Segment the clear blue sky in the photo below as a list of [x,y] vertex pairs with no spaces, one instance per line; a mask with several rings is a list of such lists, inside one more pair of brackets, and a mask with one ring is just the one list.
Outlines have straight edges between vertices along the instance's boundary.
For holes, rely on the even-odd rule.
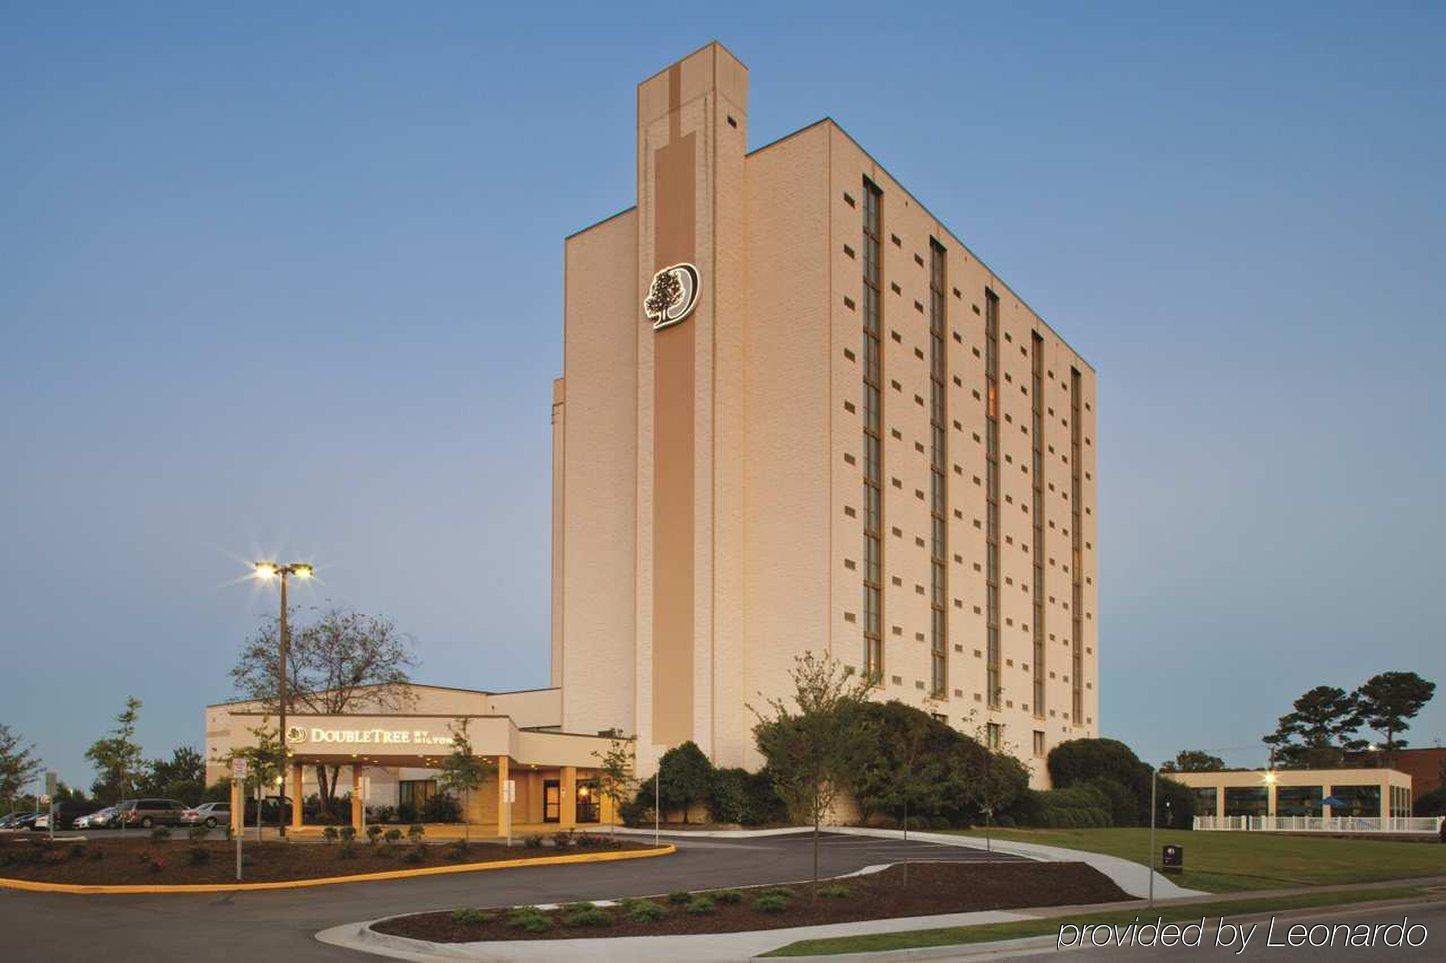
[[[911,5],[887,13],[832,1],[815,9],[729,4],[707,19],[676,3],[619,13],[612,5],[259,5],[222,12],[177,5],[0,4],[0,348],[1,720],[27,734],[68,781],[89,784],[83,752],[131,692],[145,701],[140,732],[149,756],[202,740],[202,705],[231,695],[226,669],[274,598],[237,581],[246,560],[264,553],[316,561],[325,579],[300,599],[386,613],[416,638],[421,680],[492,689],[547,682],[550,380],[560,373],[562,236],[633,203],[635,82],[714,37],[751,67],[754,146],[831,114],[927,203],[1099,369],[1102,728],[1156,761],[1187,745],[1218,749],[1234,763],[1260,762],[1259,740],[1298,693],[1322,681],[1351,687],[1378,670],[1411,669],[1446,683],[1442,630],[1443,432],[1446,14],[1441,5],[1240,4],[1198,13],[1136,5]],[[1446,693],[1409,733],[1417,745],[1446,735]]]

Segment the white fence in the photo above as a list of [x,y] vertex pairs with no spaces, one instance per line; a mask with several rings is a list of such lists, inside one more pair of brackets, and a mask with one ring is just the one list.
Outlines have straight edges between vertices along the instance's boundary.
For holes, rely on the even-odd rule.
[[1234,831],[1352,833],[1440,834],[1443,817],[1265,816],[1194,816],[1194,829],[1206,831]]

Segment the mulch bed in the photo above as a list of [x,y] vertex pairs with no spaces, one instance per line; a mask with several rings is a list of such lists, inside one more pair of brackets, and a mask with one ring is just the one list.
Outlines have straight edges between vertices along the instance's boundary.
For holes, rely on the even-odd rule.
[[[88,839],[82,842],[57,841],[50,845],[42,838],[0,839],[0,877],[57,883],[143,885],[235,882],[235,842],[212,840],[196,843],[178,835],[168,840],[134,839]],[[372,846],[365,841],[356,842],[348,856],[341,843],[257,841],[246,839],[243,843],[243,882],[266,882],[340,876],[501,860],[546,857],[571,853],[653,849],[651,845],[619,840],[615,844],[599,836],[594,846],[544,847],[537,848],[473,842],[463,854],[453,843],[413,845],[403,841]]]
[[[810,900],[810,884],[709,891],[712,906],[700,908],[699,894],[626,901],[621,906],[589,908],[591,904],[571,904],[554,911],[476,910],[435,913],[399,917],[372,924],[376,932],[435,942],[460,942],[719,933],[973,911],[1113,902],[1131,898],[1106,877],[1084,863],[1036,862],[938,862],[909,864],[906,889],[903,867],[896,865],[880,873],[820,883],[819,896]],[[768,911],[758,902],[771,893],[783,893],[782,908]],[[662,909],[644,909],[641,914],[658,916],[650,921],[638,918],[640,902]],[[524,923],[525,918],[545,917],[548,923]],[[718,893],[740,894],[732,903]]]

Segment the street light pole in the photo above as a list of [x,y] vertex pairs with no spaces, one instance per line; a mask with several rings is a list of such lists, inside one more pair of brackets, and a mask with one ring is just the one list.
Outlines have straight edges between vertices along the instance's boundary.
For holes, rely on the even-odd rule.
[[[289,654],[289,630],[287,593],[289,576],[307,579],[314,575],[314,567],[305,563],[280,564],[269,562],[256,562],[253,566],[256,576],[264,581],[279,576],[280,588],[278,685],[278,703],[280,754],[278,773],[281,788],[278,792],[278,835],[284,838],[286,834],[286,815],[280,801],[284,794],[286,772],[288,764],[287,737],[287,665]],[[261,821],[260,799],[258,802],[257,823],[259,832]],[[297,806],[301,801],[293,799],[292,805]]]

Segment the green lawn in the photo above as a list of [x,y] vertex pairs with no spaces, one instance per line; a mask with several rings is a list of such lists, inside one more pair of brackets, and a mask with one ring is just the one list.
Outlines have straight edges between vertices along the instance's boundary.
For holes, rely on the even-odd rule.
[[[1417,843],[1270,835],[1264,833],[1156,831],[1156,854],[1166,842],[1184,846],[1185,873],[1175,879],[1184,887],[1213,892],[1224,892],[1405,879],[1446,874],[1446,845],[1432,842]],[[1102,853],[1145,863],[1148,859],[1148,828],[1114,828],[1069,830],[993,830],[993,837]],[[980,830],[968,830],[960,834],[982,837]]]
[[1089,923],[1128,924],[1138,918],[1150,920],[1161,917],[1167,922],[1192,922],[1212,918],[1380,900],[1398,899],[1426,895],[1430,889],[1419,885],[1348,892],[1332,891],[1250,899],[1240,898],[1170,906],[1147,912],[1139,909],[1034,919],[1015,922],[798,941],[763,955],[770,957],[809,956],[888,951],[910,948],[969,944],[1057,934],[1063,922],[1079,925]]

